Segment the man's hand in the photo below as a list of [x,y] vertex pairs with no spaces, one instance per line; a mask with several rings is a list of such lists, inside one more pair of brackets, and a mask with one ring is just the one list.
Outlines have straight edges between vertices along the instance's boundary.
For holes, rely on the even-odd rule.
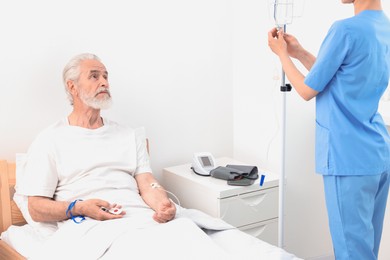
[[[169,199],[166,192],[163,187],[161,187],[151,173],[143,173],[135,176],[141,197],[148,206],[155,211],[153,218],[156,222],[163,223],[168,222],[174,218],[176,213],[176,208],[174,204]],[[156,184],[158,185],[151,185]]]
[[174,203],[172,203],[169,199],[164,201],[158,206],[158,207],[153,216],[153,218],[156,222],[163,223],[167,222],[171,220],[175,217],[176,213],[176,208]]
[[[28,206],[29,212],[33,220],[39,222],[56,222],[65,220],[69,218],[70,215],[66,216],[66,212],[71,202],[63,201],[55,201],[51,198],[39,196],[29,196],[28,201]],[[104,220],[120,218],[126,213],[123,211],[117,215],[106,212],[101,209],[103,207],[110,209],[114,207],[120,208],[120,205],[112,204],[106,201],[98,199],[91,199],[83,201],[77,201],[74,206],[71,212],[73,216],[81,215],[95,219],[100,220]]]
[[[111,204],[106,201],[98,199],[90,199],[88,200],[82,201],[78,201],[75,205],[74,209],[72,210],[72,214],[75,215],[81,215],[89,217],[98,220],[105,220],[121,218],[122,216],[126,214],[124,210],[119,214],[114,214],[107,212],[112,208],[121,208],[121,206],[116,204]],[[101,208],[107,209],[107,211],[106,211]]]

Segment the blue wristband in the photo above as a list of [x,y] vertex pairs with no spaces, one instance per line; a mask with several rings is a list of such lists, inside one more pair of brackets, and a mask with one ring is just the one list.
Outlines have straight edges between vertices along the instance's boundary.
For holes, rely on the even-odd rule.
[[[75,200],[69,204],[69,205],[66,211],[66,216],[72,219],[76,224],[80,224],[81,222],[85,220],[85,217],[81,215],[73,216],[73,213],[72,215],[71,211],[74,207],[77,201],[82,201],[81,199],[77,199]],[[78,220],[79,219],[81,220]]]

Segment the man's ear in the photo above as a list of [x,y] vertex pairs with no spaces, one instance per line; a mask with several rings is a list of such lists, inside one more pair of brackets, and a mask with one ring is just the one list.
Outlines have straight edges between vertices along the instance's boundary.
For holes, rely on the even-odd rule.
[[67,83],[67,87],[69,92],[73,97],[77,96],[78,93],[77,88],[73,80],[68,80]]

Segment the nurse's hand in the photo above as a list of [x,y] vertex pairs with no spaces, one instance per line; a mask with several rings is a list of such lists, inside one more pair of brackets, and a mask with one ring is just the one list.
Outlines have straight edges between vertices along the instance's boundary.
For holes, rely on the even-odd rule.
[[280,57],[282,55],[288,55],[287,44],[287,43],[284,39],[284,33],[282,29],[277,30],[275,27],[268,32],[268,44],[270,48],[274,53]]
[[286,33],[285,32],[283,37],[287,44],[287,49],[288,53],[290,56],[299,60],[302,55],[303,55],[305,50],[303,48],[298,41],[294,36]]

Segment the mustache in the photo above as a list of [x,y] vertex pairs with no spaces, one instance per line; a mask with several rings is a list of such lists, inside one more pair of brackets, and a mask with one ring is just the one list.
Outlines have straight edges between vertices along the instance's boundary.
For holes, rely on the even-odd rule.
[[95,97],[100,94],[103,93],[105,93],[109,95],[110,98],[111,96],[111,94],[109,89],[104,87],[99,87],[96,92],[95,95]]

